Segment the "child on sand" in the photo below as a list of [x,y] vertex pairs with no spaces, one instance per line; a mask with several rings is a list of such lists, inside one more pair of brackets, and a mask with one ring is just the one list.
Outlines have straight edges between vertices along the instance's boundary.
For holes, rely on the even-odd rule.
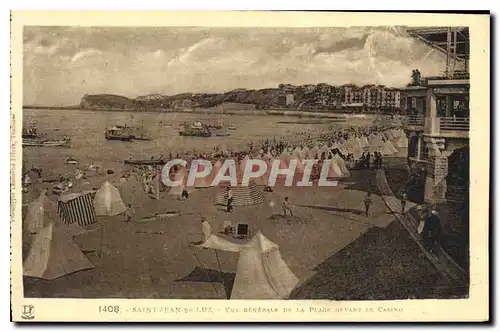
[[371,197],[371,193],[369,192],[368,192],[367,193],[363,201],[364,201],[365,208],[365,212],[366,216],[369,216],[369,211],[371,204],[372,206],[373,200]]
[[135,212],[131,205],[132,204],[128,204],[127,209],[125,212],[126,220],[126,222],[131,222],[133,217],[134,217]]

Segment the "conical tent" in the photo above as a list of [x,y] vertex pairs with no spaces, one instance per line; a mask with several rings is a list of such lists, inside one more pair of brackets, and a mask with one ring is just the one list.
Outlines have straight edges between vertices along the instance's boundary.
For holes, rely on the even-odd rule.
[[292,152],[291,155],[295,157],[300,157],[301,155],[301,153],[302,151],[300,147],[296,147]]
[[52,280],[72,273],[77,271],[94,268],[93,264],[88,260],[73,241],[71,235],[66,232],[60,227],[54,223],[50,223],[41,229],[35,237],[30,249],[27,257],[23,264],[23,275],[26,276],[39,278],[48,280]]
[[319,153],[320,157],[324,157],[326,159],[330,159],[332,155],[332,154],[330,150],[327,145],[324,145],[320,148]]
[[336,162],[340,169],[342,173],[342,177],[350,177],[351,175],[351,174],[346,165],[344,159],[343,159],[337,154],[336,153],[332,159]]
[[212,169],[210,174],[208,178],[209,184],[212,185],[213,181],[216,177],[223,164],[222,164],[221,160],[217,160],[212,166]]
[[[330,159],[332,160],[326,160],[323,162],[328,164],[327,180],[328,179],[343,178],[343,174],[341,169],[335,159]],[[322,166],[323,167],[324,163]]]
[[398,151],[394,146],[390,140],[388,140],[385,142],[385,146],[386,146],[388,150],[390,150],[393,154],[398,152]]
[[[244,159],[239,163],[238,168],[238,172],[241,176],[241,180],[247,166],[248,161],[248,157],[247,159]],[[262,175],[258,177],[253,177],[249,179],[253,180],[257,186],[265,186],[267,183]],[[257,172],[259,170],[259,166],[254,164],[253,163],[251,171],[253,172]]]
[[244,244],[236,244],[212,235],[206,242],[197,247],[233,252],[239,252],[236,274],[231,293],[230,299],[245,299],[249,300],[256,299],[262,300],[269,299],[286,299],[299,282],[297,278],[284,261],[281,256],[278,245],[267,239],[259,230],[250,241]]
[[56,203],[51,201],[47,196],[45,189],[36,200],[28,204],[26,214],[23,221],[24,227],[24,231],[32,234],[38,232],[42,228],[48,225],[49,222],[54,221],[52,222],[62,223],[59,216],[57,212],[57,207]]
[[304,159],[308,158],[309,154],[309,149],[307,147],[303,147],[299,153],[299,157],[300,159]]
[[[203,177],[195,178],[194,185],[194,187],[198,189],[202,188],[206,188],[210,187],[210,185],[209,176],[207,176]],[[197,166],[197,172],[203,172],[205,169],[205,165],[200,163],[198,163]]]
[[106,181],[96,193],[94,200],[94,205],[97,216],[113,216],[118,215],[126,211],[126,207],[122,200],[121,196],[118,189]]
[[288,151],[286,150],[288,149],[284,149],[280,155],[281,157],[285,157],[290,155]]
[[187,172],[185,168],[180,168],[177,172],[172,175],[172,181],[176,182],[179,181],[182,183],[180,185],[172,186],[169,189],[168,193],[169,195],[180,196],[185,187],[189,193],[195,190],[193,187],[188,187],[186,184],[187,180],[187,176],[186,174]]
[[240,252],[237,266],[236,275],[231,294],[231,299],[286,299],[298,283],[299,280],[282,259],[279,249],[279,246],[268,239],[259,231],[255,235]]

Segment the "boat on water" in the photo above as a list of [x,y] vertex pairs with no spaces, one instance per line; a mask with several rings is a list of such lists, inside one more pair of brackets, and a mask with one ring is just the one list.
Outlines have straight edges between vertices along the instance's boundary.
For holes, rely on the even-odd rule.
[[208,125],[209,129],[223,129],[224,125],[223,120],[216,120],[218,121],[214,121],[214,123]]
[[150,141],[154,139],[146,133],[144,129],[144,126],[140,127],[134,127],[126,125],[116,125],[105,130],[105,138],[108,140],[112,140],[131,141],[135,140],[140,141]]
[[41,134],[38,133],[36,127],[26,127],[28,128],[23,128],[22,134],[22,138],[25,139],[41,139]]
[[227,128],[228,130],[232,130],[233,131],[237,129],[237,127],[236,126],[231,124],[231,126],[230,124]]
[[47,147],[59,147],[57,146],[65,147],[69,147],[70,141],[72,140],[68,139],[53,140],[43,139],[23,139],[22,142],[22,146],[26,146]]
[[129,160],[124,160],[124,164],[137,165],[163,165],[167,163],[167,161],[162,159],[127,159]]
[[105,138],[108,140],[113,140],[130,141],[134,139],[135,137],[134,128],[126,126],[112,126],[114,127],[110,127],[105,130]]
[[66,164],[74,165],[78,164],[77,160],[71,157],[69,158],[68,158],[66,162],[68,163]]
[[219,132],[215,133],[215,136],[220,137],[227,137],[231,136],[231,133],[227,132]]
[[200,122],[195,122],[195,124],[191,125],[187,123],[184,123],[183,126],[179,132],[180,137],[181,136],[203,137],[211,137],[212,135],[211,131],[209,130],[208,126],[204,125]]

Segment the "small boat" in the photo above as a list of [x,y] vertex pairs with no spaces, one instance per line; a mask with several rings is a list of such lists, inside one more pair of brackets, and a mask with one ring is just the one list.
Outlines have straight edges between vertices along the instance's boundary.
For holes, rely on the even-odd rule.
[[218,120],[213,123],[214,124],[209,124],[208,127],[210,129],[223,129],[223,120]]
[[233,131],[237,129],[238,128],[234,125],[230,125],[227,127],[228,130],[232,130]]
[[211,137],[212,135],[208,127],[204,125],[198,126],[198,124],[194,125],[190,125],[186,123],[183,125],[183,129],[180,130],[179,133],[180,136],[184,136],[203,137]]
[[136,136],[132,139],[134,140],[143,141],[149,141],[153,140],[153,138],[145,135],[140,135],[142,136]]
[[78,164],[77,160],[71,157],[67,159],[67,164],[75,165]]
[[167,163],[168,162],[162,159],[127,159],[129,160],[124,160],[124,164],[137,165],[162,165]]
[[41,139],[42,136],[37,132],[37,128],[34,126],[31,127],[23,128],[22,133],[22,138],[25,139]]
[[22,142],[22,146],[27,146],[48,147],[55,147],[59,146],[68,147],[71,139],[51,140],[31,139],[23,139]]
[[133,131],[133,128],[125,126],[115,126],[113,127],[107,128],[105,132],[105,138],[108,140],[113,140],[130,141],[134,139],[135,139],[135,135]]
[[218,133],[215,133],[215,136],[220,137],[227,137],[231,136],[231,133],[227,132],[222,132]]

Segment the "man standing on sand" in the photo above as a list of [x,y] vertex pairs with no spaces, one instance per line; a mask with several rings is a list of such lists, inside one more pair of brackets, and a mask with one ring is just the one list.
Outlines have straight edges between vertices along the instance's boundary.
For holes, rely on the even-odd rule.
[[204,217],[201,218],[202,234],[202,242],[208,241],[207,240],[211,234],[211,226],[208,222]]
[[133,218],[135,213],[134,209],[133,209],[131,204],[128,204],[127,208],[125,212],[126,220],[126,222],[131,222]]
[[400,202],[402,207],[401,213],[403,214],[405,213],[405,209],[407,200],[407,195],[405,191],[403,191],[400,198]]
[[233,200],[233,193],[231,188],[229,185],[227,193],[228,200],[227,201],[227,207],[226,211],[228,212],[232,212],[233,210],[233,204],[232,206]]
[[368,216],[369,216],[369,211],[370,207],[373,203],[373,199],[371,197],[371,193],[369,192],[367,192],[366,196],[365,196],[363,201],[365,206],[365,215]]
[[288,204],[289,203],[288,198],[289,197],[285,196],[283,201],[282,204],[283,211],[283,215],[285,218],[287,214],[287,210],[290,214],[290,216],[294,216],[293,215],[292,211]]

